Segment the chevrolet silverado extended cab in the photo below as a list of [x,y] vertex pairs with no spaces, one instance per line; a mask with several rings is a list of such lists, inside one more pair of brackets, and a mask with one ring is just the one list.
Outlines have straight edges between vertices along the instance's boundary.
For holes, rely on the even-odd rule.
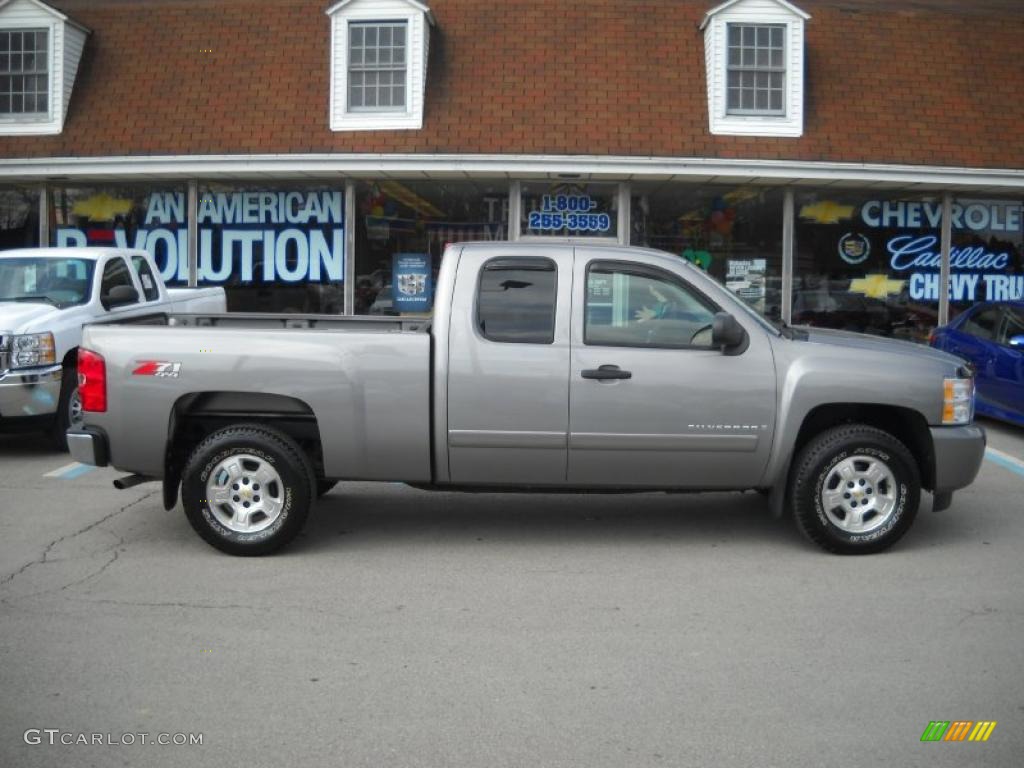
[[443,256],[432,319],[249,315],[167,316],[164,327],[106,324],[87,327],[78,359],[85,426],[68,434],[72,453],[79,461],[133,472],[118,487],[162,477],[165,507],[176,505],[179,489],[188,521],[208,543],[232,554],[262,554],[276,549],[297,535],[316,496],[339,480],[399,481],[429,489],[638,491],[759,490],[777,515],[789,510],[806,537],[834,553],[867,553],[887,548],[907,531],[917,513],[922,488],[932,492],[934,510],[949,506],[953,491],[973,482],[983,457],[985,434],[973,421],[973,380],[963,360],[922,346],[836,331],[775,328],[704,272],[667,253],[625,247],[524,243],[475,243],[450,246]]
[[49,248],[0,251],[0,430],[48,429],[57,445],[64,448],[67,428],[80,424],[81,411],[76,382],[76,360],[83,326],[91,322],[136,320],[154,313],[179,312],[223,312],[227,309],[223,288],[166,289],[150,257],[145,251],[110,248]]

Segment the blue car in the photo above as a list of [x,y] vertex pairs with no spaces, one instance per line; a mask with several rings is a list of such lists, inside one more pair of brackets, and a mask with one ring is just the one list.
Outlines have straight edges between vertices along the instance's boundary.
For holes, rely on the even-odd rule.
[[978,414],[1024,426],[1024,301],[979,303],[959,315],[945,327],[937,328],[929,338],[932,346],[970,361],[976,369],[976,410]]

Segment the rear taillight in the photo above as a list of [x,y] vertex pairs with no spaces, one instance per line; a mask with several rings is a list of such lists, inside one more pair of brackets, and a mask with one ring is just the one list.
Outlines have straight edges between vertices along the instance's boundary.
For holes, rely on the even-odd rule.
[[100,354],[80,347],[78,354],[77,370],[79,393],[83,410],[91,412],[107,412],[107,397],[105,360]]

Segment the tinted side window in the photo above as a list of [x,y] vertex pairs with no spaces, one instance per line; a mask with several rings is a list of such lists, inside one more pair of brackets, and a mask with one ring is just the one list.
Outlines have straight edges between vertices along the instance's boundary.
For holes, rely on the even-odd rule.
[[480,276],[477,305],[478,325],[483,336],[492,341],[512,343],[552,344],[554,337],[557,274],[555,262],[544,258],[508,258],[489,261],[484,265]]
[[716,308],[700,294],[669,274],[626,265],[612,265],[597,263],[588,269],[585,323],[585,343],[590,345],[711,348],[711,326]]
[[1004,326],[1000,334],[999,342],[1003,344],[1010,344],[1010,340],[1019,336],[1024,336],[1024,311],[1013,307],[1006,307]]
[[100,294],[101,298],[108,296],[110,292],[114,287],[123,285],[134,288],[129,269],[123,258],[114,258],[107,262],[104,269],[101,285],[101,290]]
[[975,337],[987,340],[994,340],[996,336],[996,332],[1000,317],[1000,309],[992,307],[975,313],[964,322],[963,331]]
[[136,255],[132,257],[132,263],[137,273],[146,301],[153,301],[159,299],[159,290],[157,286],[156,280],[145,258]]

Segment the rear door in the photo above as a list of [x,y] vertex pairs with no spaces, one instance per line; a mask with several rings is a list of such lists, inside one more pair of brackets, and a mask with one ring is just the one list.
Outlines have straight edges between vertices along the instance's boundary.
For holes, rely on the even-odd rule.
[[757,485],[768,461],[775,417],[776,383],[773,355],[763,331],[750,324],[751,344],[740,355],[728,356],[711,347],[711,321],[719,308],[678,273],[625,261],[608,261],[607,252],[576,248],[573,303],[583,309],[574,313],[570,378],[570,428],[568,483],[576,486],[735,488]]
[[447,437],[450,482],[458,484],[555,486],[565,484],[568,419],[569,328],[572,273],[572,249],[545,249],[541,246],[534,251],[497,246],[467,248],[461,256],[452,301],[449,334]]

